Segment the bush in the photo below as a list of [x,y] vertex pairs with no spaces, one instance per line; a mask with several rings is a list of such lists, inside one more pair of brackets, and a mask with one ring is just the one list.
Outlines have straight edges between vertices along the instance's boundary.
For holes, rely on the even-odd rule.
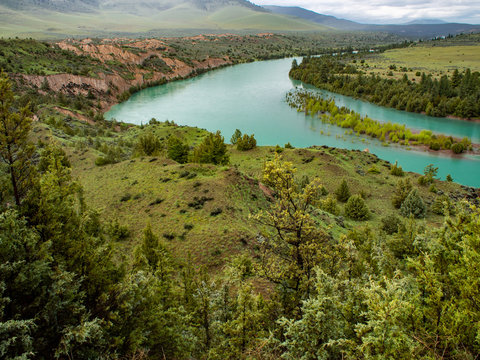
[[433,164],[429,164],[424,170],[424,176],[419,177],[418,181],[420,185],[426,186],[424,185],[432,184],[434,181],[434,179],[437,175],[438,171],[438,167],[434,167]]
[[174,136],[172,136],[168,139],[167,146],[167,156],[171,159],[179,163],[186,163],[188,160],[189,145],[183,143],[180,139]]
[[446,179],[447,182],[453,182],[453,179],[451,175],[449,174],[447,174]]
[[402,223],[401,219],[397,216],[395,214],[391,214],[386,216],[381,219],[382,227],[380,228],[384,231],[389,235],[391,235],[398,232],[399,227]]
[[404,172],[402,167],[400,165],[399,167],[396,161],[395,164],[392,165],[390,169],[390,173],[391,175],[400,177],[404,176]]
[[432,141],[430,144],[429,148],[432,150],[437,151],[441,149],[441,146],[439,142],[437,141]]
[[456,143],[451,146],[452,153],[453,151],[456,154],[461,154],[465,150],[463,144],[461,143]]
[[369,173],[375,174],[379,174],[380,172],[380,170],[374,165],[373,165],[366,171]]
[[147,133],[140,136],[137,142],[136,146],[137,154],[142,155],[150,156],[158,154],[162,147],[160,140],[151,132],[147,132]]
[[345,178],[335,192],[336,197],[338,201],[345,202],[348,200],[351,195],[350,192],[348,185]]
[[284,147],[286,149],[294,149],[294,147],[289,143],[291,142],[289,142],[285,144]]
[[254,138],[254,134],[253,134],[249,136],[245,133],[241,138],[237,140],[237,150],[244,151],[250,150],[255,148],[256,146],[256,139]]
[[96,157],[95,164],[97,166],[102,166],[113,163],[106,157],[101,156],[97,158]]
[[240,130],[238,129],[236,129],[230,140],[230,142],[232,145],[236,145],[238,141],[242,136],[242,134]]
[[357,195],[352,195],[348,200],[345,206],[345,215],[350,218],[354,220],[366,220],[369,218],[370,214],[369,210],[365,202],[361,196]]
[[431,207],[431,211],[436,214],[439,215],[447,215],[447,211],[445,210],[448,210],[448,214],[452,214],[452,216],[455,212],[455,208],[453,204],[451,202],[449,197],[445,195],[438,197],[434,200],[434,201]]
[[199,163],[205,163],[220,164],[224,165],[229,163],[229,156],[227,152],[227,148],[224,142],[223,136],[221,136],[220,131],[217,131],[216,134],[211,133],[206,137],[202,143],[195,148],[193,157],[193,161]]
[[116,241],[120,241],[125,240],[129,238],[131,233],[128,227],[120,224],[118,220],[114,220],[109,224],[107,228],[107,232],[110,236],[112,240]]
[[399,182],[398,182],[392,199],[392,203],[395,208],[399,209],[405,200],[412,189],[412,185],[409,179],[404,179],[406,180],[399,180]]
[[331,214],[338,216],[340,213],[340,209],[337,204],[337,200],[333,197],[332,196],[328,196],[325,200],[321,200],[320,203],[320,208],[325,211]]
[[418,193],[417,189],[413,189],[402,204],[400,211],[403,216],[407,217],[412,215],[416,218],[424,218],[426,215],[426,208],[425,204],[422,199]]

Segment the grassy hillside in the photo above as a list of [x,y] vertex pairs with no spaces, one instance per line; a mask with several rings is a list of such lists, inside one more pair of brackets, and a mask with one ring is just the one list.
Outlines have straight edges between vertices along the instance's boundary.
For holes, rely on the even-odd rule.
[[[249,217],[262,209],[266,209],[273,200],[267,187],[261,184],[264,163],[273,159],[279,150],[272,147],[261,147],[248,151],[239,151],[229,146],[230,164],[226,166],[188,163],[180,164],[168,158],[165,150],[154,156],[135,156],[136,143],[143,134],[152,133],[165,145],[170,136],[180,137],[191,147],[198,145],[208,133],[204,130],[167,123],[160,123],[141,127],[131,125],[111,126],[107,123],[92,125],[70,120],[63,124],[62,115],[47,111],[41,114],[41,123],[36,126],[35,137],[45,142],[54,141],[61,144],[72,163],[73,175],[83,187],[86,201],[90,207],[99,211],[103,219],[112,224],[121,224],[129,229],[129,236],[117,239],[118,250],[124,254],[131,254],[146,225],[151,224],[153,232],[160,236],[177,258],[184,259],[189,253],[196,262],[214,269],[235,254],[246,253],[255,256],[258,247],[256,237],[264,228]],[[345,204],[338,202],[338,214],[332,214],[320,208],[316,214],[318,221],[328,228],[332,235],[338,236],[358,227],[369,226],[379,228],[387,215],[399,214],[392,204],[392,197],[399,180],[409,179],[429,207],[444,194],[454,201],[468,194],[459,184],[435,181],[436,193],[429,191],[429,187],[418,185],[419,174],[407,173],[404,178],[390,174],[391,165],[369,153],[319,147],[310,149],[280,149],[282,158],[294,164],[297,181],[319,177],[328,195],[333,196],[341,181],[346,180],[352,193],[364,197],[372,215],[367,222],[348,219],[344,212]],[[96,160],[114,149],[118,154],[117,163],[101,166],[96,165]],[[434,226],[441,223],[442,218],[429,209],[425,222]],[[53,115],[58,122],[51,121]]]
[[[24,104],[30,100],[38,121],[34,129],[35,138],[42,143],[53,141],[60,143],[65,150],[72,164],[73,174],[85,190],[85,198],[89,206],[100,211],[103,219],[114,226],[120,224],[129,229],[129,236],[117,240],[119,249],[129,255],[147,224],[151,223],[153,230],[164,239],[176,256],[183,257],[190,253],[197,262],[216,268],[232,255],[246,251],[255,254],[257,236],[262,230],[261,226],[251,221],[249,215],[269,206],[272,199],[267,187],[260,185],[265,161],[273,159],[277,150],[271,147],[263,147],[244,152],[229,146],[230,164],[225,166],[193,164],[179,164],[167,158],[165,150],[154,156],[140,156],[135,152],[138,139],[146,133],[152,133],[159,139],[164,150],[169,135],[179,137],[192,148],[198,145],[208,133],[204,130],[161,123],[143,127],[102,121],[99,105],[103,100],[101,93],[92,90],[79,96],[62,87],[55,89],[42,83],[36,90],[29,83],[18,81],[18,90],[25,93],[17,99]],[[131,61],[150,56],[147,49],[160,47],[169,54],[165,59],[181,59],[185,63],[201,61],[208,56],[220,58],[229,55],[234,61],[249,61],[252,57],[273,56],[281,51],[314,50],[319,43],[318,38],[271,36],[235,36],[183,38],[140,42],[126,41],[117,43],[98,40],[68,43],[78,54],[32,40],[18,40],[4,41],[1,59],[10,73],[22,74],[56,74],[78,72],[95,79],[115,70],[123,80],[133,70]],[[390,203],[398,178],[390,174],[390,165],[367,153],[326,148],[310,149],[282,149],[281,155],[298,169],[297,180],[319,177],[330,195],[334,193],[341,180],[346,179],[353,193],[364,196],[372,215],[368,223],[374,227],[380,227],[382,218],[391,213],[398,213]],[[339,203],[339,214],[333,215],[325,211],[318,211],[318,221],[330,227],[332,234],[341,234],[366,223],[348,220],[343,213],[343,204]],[[467,194],[458,184],[436,182],[438,193],[429,192],[429,188],[416,185],[427,203],[432,204],[443,193],[458,199]],[[426,222],[436,224],[442,218],[430,211]],[[100,166],[95,164],[99,158],[108,158],[111,164]],[[145,62],[137,71],[152,71]],[[407,174],[414,185],[419,175]],[[110,59],[113,48],[115,57]],[[227,139],[232,134],[224,134]]]
[[395,77],[401,77],[405,72],[411,78],[416,78],[418,81],[420,77],[415,75],[417,71],[429,73],[438,78],[441,74],[446,74],[451,73],[455,70],[462,72],[469,68],[473,71],[480,71],[480,59],[478,55],[480,52],[480,41],[472,45],[448,45],[444,46],[440,41],[426,44],[419,44],[415,46],[402,49],[397,49],[389,50],[377,56],[368,57],[365,61],[369,67],[368,71],[383,76],[387,75],[390,71],[390,65],[395,64],[397,69],[404,68],[408,68],[407,72],[397,71],[393,72]]
[[[233,62],[278,56],[297,50],[308,54],[327,42],[265,34],[261,36],[202,36],[184,39],[102,40],[65,41],[57,46],[25,40],[8,41],[0,58],[14,80],[14,93],[4,72],[0,76],[0,159],[0,304],[0,347],[3,358],[82,359],[288,359],[447,358],[471,359],[478,355],[479,303],[480,216],[478,190],[435,179],[435,169],[429,168],[425,176],[406,172],[368,153],[323,147],[296,150],[290,146],[257,147],[251,136],[239,137],[236,147],[225,144],[220,134],[151,119],[148,125],[139,126],[105,121],[101,115],[102,103],[134,84],[137,90],[144,79],[173,80]],[[368,43],[374,39],[366,37],[353,45]],[[251,150],[239,151],[240,144]]]
[[123,11],[113,7],[106,9],[100,8],[90,12],[61,12],[57,10],[28,8],[20,10],[0,5],[0,36],[7,37],[19,36],[24,38],[31,37],[43,39],[52,38],[56,39],[72,36],[101,36],[131,35],[137,33],[160,33],[177,29],[192,29],[196,32],[214,32],[231,30],[240,31],[325,31],[329,29],[322,25],[299,19],[293,19],[286,16],[272,14],[258,10],[254,8],[228,4],[208,10],[203,9],[188,3],[181,3],[175,6],[164,9],[141,8],[137,11]]

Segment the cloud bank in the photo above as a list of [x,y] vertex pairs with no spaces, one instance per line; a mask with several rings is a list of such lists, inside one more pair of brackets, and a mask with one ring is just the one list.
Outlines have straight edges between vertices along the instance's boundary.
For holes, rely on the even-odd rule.
[[263,0],[253,0],[253,2],[259,5],[299,6],[322,14],[331,15],[338,17],[365,23],[402,23],[419,19],[439,19],[449,22],[456,22],[476,24],[480,24],[480,1],[475,0],[365,0]]

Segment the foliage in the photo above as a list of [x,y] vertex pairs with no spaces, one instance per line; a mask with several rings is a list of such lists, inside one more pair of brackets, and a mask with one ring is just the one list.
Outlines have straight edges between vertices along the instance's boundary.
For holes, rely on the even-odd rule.
[[[429,130],[423,130],[417,133],[408,128],[404,125],[390,122],[385,123],[374,120],[366,116],[361,118],[360,114],[343,107],[339,108],[333,99],[327,99],[323,96],[316,93],[303,90],[297,90],[287,94],[287,101],[289,105],[312,116],[317,115],[322,122],[339,126],[343,128],[349,128],[358,135],[366,134],[383,142],[391,142],[406,146],[412,145],[425,145],[430,147],[433,145],[435,149],[451,149],[452,144],[455,140],[450,136],[439,134],[434,134]],[[470,145],[470,139],[463,139],[462,143]]]
[[263,182],[276,192],[278,198],[268,211],[261,211],[254,216],[255,220],[271,229],[271,231],[265,234],[261,244],[263,257],[261,263],[261,274],[281,288],[285,296],[283,305],[286,313],[292,314],[297,311],[301,300],[310,292],[312,279],[314,275],[313,268],[319,264],[328,251],[326,247],[328,240],[328,236],[312,217],[313,205],[318,197],[321,190],[319,179],[315,179],[302,189],[297,186],[294,177],[295,170],[290,162],[283,162],[279,155],[275,155],[275,159],[266,163],[263,175]]
[[464,151],[464,147],[462,143],[456,143],[451,146],[451,150],[456,154],[460,154]]
[[382,227],[381,227],[383,231],[384,231],[389,235],[391,235],[398,232],[399,228],[399,227],[402,223],[400,218],[394,214],[391,214],[386,216],[381,219]]
[[162,148],[162,144],[155,134],[151,132],[147,132],[140,136],[139,136],[136,147],[137,154],[142,155],[150,156],[157,155]]
[[236,145],[237,145],[237,149],[241,151],[245,151],[253,149],[256,147],[256,139],[254,138],[254,134],[250,135],[245,134],[240,138],[238,139]]
[[370,214],[369,210],[363,198],[359,195],[354,195],[349,197],[347,202],[345,206],[345,212],[346,216],[354,220],[366,220],[369,218]]
[[167,142],[167,156],[171,159],[176,161],[182,164],[188,162],[189,146],[183,143],[180,139],[174,136],[170,136]]
[[34,148],[28,137],[30,131],[31,125],[30,111],[27,105],[18,112],[13,112],[14,95],[11,89],[12,84],[4,72],[0,72],[0,160],[7,165],[14,199],[18,207],[26,194],[28,187],[31,186],[32,178],[34,176],[31,164],[31,158],[34,152]]
[[404,201],[401,206],[400,211],[403,216],[407,217],[411,215],[416,218],[424,218],[426,215],[426,206],[423,200],[418,193],[417,189],[413,189],[408,195]]
[[236,145],[238,141],[242,136],[242,134],[240,130],[238,129],[236,129],[230,140],[230,142],[232,145]]
[[455,208],[451,201],[449,197],[445,195],[443,195],[438,197],[437,196],[431,206],[431,211],[436,214],[441,215],[451,215],[455,214]]
[[229,155],[227,152],[227,148],[224,142],[224,138],[221,135],[219,131],[217,131],[216,134],[211,133],[205,138],[203,142],[194,149],[193,161],[199,163],[226,164],[229,162]]
[[337,203],[337,199],[332,196],[329,196],[325,199],[320,201],[320,205],[321,209],[330,213],[338,216],[340,213],[340,209]]
[[391,175],[400,177],[404,176],[404,172],[401,166],[398,165],[396,161],[395,164],[391,165],[390,171]]
[[405,180],[400,179],[397,183],[392,199],[392,203],[395,208],[400,209],[401,206],[411,191],[412,189],[412,185],[409,179],[403,179]]
[[434,180],[437,175],[438,171],[438,167],[434,167],[431,163],[425,167],[423,176],[419,177],[418,181],[420,185],[424,185],[433,184]]
[[320,57],[305,57],[300,65],[291,69],[290,74],[292,78],[306,82],[320,88],[350,96],[358,97],[382,106],[392,107],[397,109],[420,113],[424,112],[431,116],[438,116],[443,117],[449,115],[457,116],[463,118],[480,117],[480,110],[478,103],[480,88],[480,73],[466,69],[462,74],[456,69],[450,78],[443,74],[440,79],[433,79],[431,75],[422,74],[419,83],[404,78],[396,80],[382,78],[378,75],[364,76],[362,71],[352,64],[345,64],[341,57],[327,56]]
[[343,180],[335,192],[336,198],[338,201],[345,202],[350,198],[351,194],[347,183],[345,179],[343,179]]

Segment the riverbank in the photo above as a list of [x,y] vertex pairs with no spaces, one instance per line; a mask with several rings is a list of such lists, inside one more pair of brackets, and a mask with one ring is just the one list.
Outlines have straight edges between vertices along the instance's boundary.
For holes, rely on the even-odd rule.
[[[289,79],[288,74],[293,59],[283,59],[236,65],[187,80],[169,83],[163,86],[147,89],[135,95],[127,102],[115,106],[104,116],[108,119],[131,122],[138,125],[147,123],[153,117],[159,121],[174,120],[178,125],[195,126],[213,132],[220,130],[227,141],[238,128],[245,134],[254,134],[258,145],[283,145],[289,143],[297,148],[304,148],[316,145],[362,150],[368,147],[372,153],[392,163],[396,161],[406,170],[421,173],[429,163],[439,168],[439,176],[444,179],[450,173],[458,183],[480,187],[480,160],[478,156],[465,155],[460,157],[446,156],[437,152],[421,151],[413,148],[409,152],[406,146],[382,146],[381,142],[363,137],[345,134],[345,129],[332,125],[324,124],[316,119],[304,115],[289,107],[285,100],[285,94],[292,90],[298,83]],[[374,105],[363,103],[363,112],[372,113]],[[438,123],[439,130],[442,126],[450,126],[454,121],[450,120]],[[467,132],[478,135],[475,129],[463,129]],[[375,117],[387,121],[389,117]],[[453,128],[449,133],[457,133]],[[388,116],[392,111],[387,109]]]
[[313,117],[317,116],[322,122],[332,124],[340,127],[349,129],[357,135],[367,135],[373,138],[379,139],[383,144],[388,144],[393,143],[408,147],[412,146],[421,149],[426,146],[433,151],[450,151],[454,154],[460,154],[466,152],[474,153],[478,146],[471,143],[468,138],[459,139],[454,137],[425,130],[408,129],[405,125],[388,122],[381,122],[359,114],[345,107],[338,107],[333,99],[328,99],[317,93],[306,91],[297,90],[286,94],[286,102],[292,107]]

